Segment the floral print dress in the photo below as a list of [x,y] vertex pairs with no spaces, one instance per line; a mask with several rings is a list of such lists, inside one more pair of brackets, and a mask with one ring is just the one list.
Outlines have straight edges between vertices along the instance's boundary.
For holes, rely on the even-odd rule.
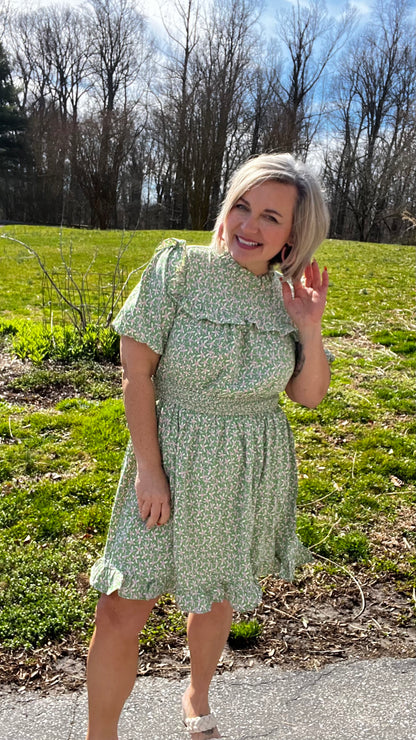
[[294,370],[296,331],[283,305],[279,276],[273,271],[258,277],[238,264],[228,252],[220,254],[207,247],[193,246],[171,239],[161,245],[113,324],[117,331],[147,345],[161,356],[154,381],[160,450],[172,497],[172,513],[168,524],[148,530],[140,517],[134,486],[136,465],[130,441],[126,452],[103,557],[92,566],[91,584],[104,594],[118,590],[120,596],[132,599],[150,599],[169,592],[182,610],[200,613],[210,611],[212,603],[228,599],[236,611],[251,611],[261,600],[260,577],[273,573],[290,581],[297,565],[312,558],[296,536],[297,473],[292,433],[278,400]]

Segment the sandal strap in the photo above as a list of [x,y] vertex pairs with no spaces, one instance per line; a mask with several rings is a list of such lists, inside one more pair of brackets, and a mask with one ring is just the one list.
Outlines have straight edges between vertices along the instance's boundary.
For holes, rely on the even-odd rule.
[[183,719],[185,725],[187,729],[190,733],[204,732],[204,731],[213,729],[217,726],[217,721],[213,713],[209,713],[211,714],[196,717],[186,718]]

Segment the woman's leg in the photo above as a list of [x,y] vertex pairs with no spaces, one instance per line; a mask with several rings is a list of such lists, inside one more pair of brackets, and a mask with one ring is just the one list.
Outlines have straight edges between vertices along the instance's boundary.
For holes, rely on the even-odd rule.
[[151,611],[157,600],[144,601],[123,599],[115,592],[110,595],[102,595],[99,600],[96,613],[96,624],[89,651],[87,666],[87,674],[89,713],[89,723],[87,740],[117,740],[117,727],[120,715],[125,702],[133,688],[137,672],[138,652],[139,645],[138,634],[143,628]]
[[[227,601],[213,603],[211,612],[200,614],[191,613],[188,618],[188,641],[191,658],[191,682],[183,697],[183,707],[187,717],[201,716],[210,713],[208,697],[209,687],[225,644],[230,631],[233,610],[231,604]],[[192,734],[192,740],[198,740],[220,737],[219,733],[215,730]]]

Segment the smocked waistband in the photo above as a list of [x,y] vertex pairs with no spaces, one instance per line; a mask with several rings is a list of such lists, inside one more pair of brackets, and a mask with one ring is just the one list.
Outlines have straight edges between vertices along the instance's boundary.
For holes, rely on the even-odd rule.
[[157,405],[160,407],[167,405],[174,405],[178,407],[183,408],[196,414],[220,415],[229,416],[253,416],[279,413],[283,413],[278,401],[278,397],[274,396],[268,399],[260,398],[244,398],[243,394],[235,397],[228,396],[224,398],[210,394],[205,395],[200,393],[194,395],[177,392],[163,393],[158,396]]

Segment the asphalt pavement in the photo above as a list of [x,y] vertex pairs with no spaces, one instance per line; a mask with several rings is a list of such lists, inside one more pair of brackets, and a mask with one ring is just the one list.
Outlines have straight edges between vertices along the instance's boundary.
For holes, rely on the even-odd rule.
[[[249,740],[260,738],[271,740],[416,740],[416,659],[386,659],[331,664],[316,672],[257,667],[241,669],[215,676],[211,688],[211,709],[216,713],[223,740]],[[84,740],[87,720],[86,691],[42,696],[34,692],[17,693],[3,686],[0,690],[0,740]],[[119,740],[174,740],[188,737],[181,724],[180,711],[181,696],[187,680],[172,680],[145,676],[137,679],[134,690],[124,710],[120,721]]]

